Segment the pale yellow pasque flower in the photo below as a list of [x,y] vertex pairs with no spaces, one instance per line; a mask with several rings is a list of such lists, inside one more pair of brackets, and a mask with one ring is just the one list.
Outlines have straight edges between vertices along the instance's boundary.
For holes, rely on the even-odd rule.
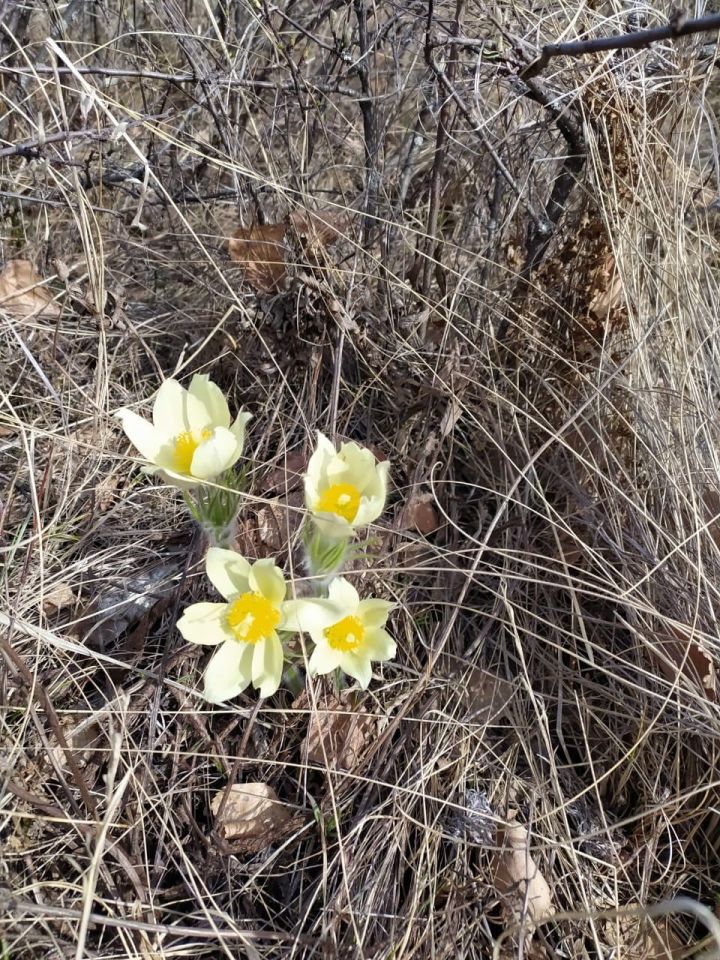
[[117,414],[128,437],[149,465],[144,470],[149,473],[157,473],[168,483],[185,489],[216,478],[236,463],[243,451],[246,424],[252,415],[242,411],[232,423],[228,405],[220,389],[205,375],[194,375],[187,391],[176,380],[165,380],[158,391],[154,404],[152,423],[126,408],[119,410]]
[[327,437],[319,432],[317,446],[310,459],[304,479],[306,505],[313,515],[317,527],[325,537],[340,539],[351,536],[357,528],[374,522],[384,510],[387,492],[387,481],[390,465],[387,461],[378,463],[372,452],[353,442],[343,443],[338,452]]
[[384,628],[389,614],[395,605],[388,601],[372,598],[360,599],[357,591],[347,579],[338,576],[330,585],[328,599],[302,599],[288,602],[286,612],[288,629],[297,629],[309,634],[315,645],[309,660],[308,668],[311,675],[331,673],[338,668],[358,681],[361,688],[365,690],[371,679],[373,661],[381,662],[394,658],[397,644]]
[[198,644],[219,646],[209,663],[204,676],[204,696],[212,703],[222,703],[238,695],[250,684],[259,689],[262,697],[272,696],[279,687],[283,671],[284,653],[277,631],[285,628],[288,604],[285,600],[287,588],[282,572],[271,559],[259,560],[251,564],[235,551],[218,548],[209,548],[206,559],[206,571],[209,579],[225,599],[224,603],[207,602],[194,604],[186,609],[176,626],[185,640]]

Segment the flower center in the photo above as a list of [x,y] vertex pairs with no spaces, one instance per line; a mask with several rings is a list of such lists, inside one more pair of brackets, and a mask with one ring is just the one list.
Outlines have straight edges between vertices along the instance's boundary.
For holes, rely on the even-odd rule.
[[257,593],[247,592],[242,594],[229,604],[226,616],[226,622],[234,634],[237,640],[249,644],[255,644],[260,640],[268,638],[274,631],[281,618],[280,610],[263,596]]
[[327,512],[337,514],[350,523],[355,519],[359,508],[361,496],[359,490],[351,483],[337,483],[327,488],[320,497],[317,506],[317,512]]
[[347,616],[329,627],[324,629],[323,633],[330,647],[345,652],[356,650],[361,644],[365,635],[365,629],[360,619],[354,616]]
[[189,431],[179,434],[174,440],[174,468],[176,472],[189,475],[194,454],[198,446],[203,442],[211,438],[213,431],[206,428],[200,431]]

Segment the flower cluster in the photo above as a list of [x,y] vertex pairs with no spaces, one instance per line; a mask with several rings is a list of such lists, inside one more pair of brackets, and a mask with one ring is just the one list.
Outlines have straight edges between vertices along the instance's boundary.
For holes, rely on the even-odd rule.
[[345,673],[365,689],[372,676],[372,663],[394,658],[397,646],[385,627],[394,603],[374,598],[361,598],[353,585],[340,574],[358,530],[375,521],[385,509],[389,463],[377,461],[372,452],[354,443],[344,443],[338,451],[329,439],[320,433],[303,480],[308,517],[303,534],[306,562],[315,596],[299,597],[303,584],[288,584],[272,558],[250,562],[231,549],[242,489],[241,476],[235,468],[243,453],[245,428],[251,415],[241,412],[232,423],[226,399],[207,376],[194,376],[187,391],[175,380],[166,380],[156,394],[152,424],[126,408],[118,412],[124,430],[147,464],[142,469],[181,489],[192,514],[204,528],[211,543],[206,556],[206,574],[224,602],[204,602],[187,607],[176,627],[186,641],[217,648],[205,670],[204,695],[212,703],[222,703],[236,696],[252,684],[264,698],[275,693],[281,684],[285,663],[290,657],[288,641],[299,632],[308,635],[314,644],[307,664],[310,675]]

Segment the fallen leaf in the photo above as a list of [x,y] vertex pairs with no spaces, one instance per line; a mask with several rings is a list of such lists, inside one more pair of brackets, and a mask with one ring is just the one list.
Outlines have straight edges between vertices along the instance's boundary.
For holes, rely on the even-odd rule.
[[323,248],[337,241],[348,226],[347,219],[344,215],[324,210],[321,215],[312,212],[306,209],[300,209],[292,212],[289,217],[289,223],[300,240],[303,250],[311,255],[318,256]]
[[303,744],[303,759],[307,762],[331,768],[352,771],[357,769],[367,746],[376,728],[375,719],[367,714],[363,709],[352,705],[347,694],[343,694],[339,700],[333,696],[329,696],[326,701],[311,713],[306,737]]
[[43,596],[43,609],[45,613],[55,613],[74,605],[77,599],[75,594],[69,585],[63,581],[57,584]]
[[[509,826],[497,826],[498,847],[493,859],[493,870],[494,882],[498,893],[512,905],[512,910],[515,915],[527,914],[534,922],[553,913],[553,903],[550,888],[529,851],[529,836],[526,828],[522,824],[510,822]],[[512,822],[517,815],[515,811],[507,818]]]
[[244,270],[244,279],[260,293],[270,293],[277,292],[286,277],[286,250],[284,241],[288,226],[283,223],[239,227],[229,241],[229,255],[232,260],[241,264]]
[[0,308],[5,310],[16,318],[43,317],[47,319],[57,319],[61,314],[61,307],[53,299],[46,287],[42,286],[43,281],[31,263],[26,260],[13,260],[6,263],[0,275]]
[[316,213],[302,209],[293,212],[285,221],[238,228],[229,240],[229,257],[243,266],[245,280],[260,293],[275,293],[283,287],[287,274],[287,262],[290,251],[289,240],[296,239],[303,258],[316,262],[323,249],[339,239],[346,221],[335,213],[327,212]]
[[126,642],[127,652],[138,652],[151,625],[167,608],[177,587],[174,577],[179,568],[179,563],[164,563],[141,570],[134,577],[126,577],[119,586],[110,586],[98,595],[90,605],[82,619],[85,625],[84,640],[90,648],[104,652],[115,646],[122,635],[127,633]]
[[440,523],[437,510],[434,505],[432,494],[415,491],[411,495],[403,509],[400,521],[400,528],[406,530],[414,530],[423,535],[427,535],[438,529]]
[[307,461],[305,454],[301,451],[291,451],[270,474],[268,481],[269,491],[276,491],[282,493],[286,493],[300,486]]
[[216,794],[211,803],[211,809],[215,817],[215,828],[222,837],[248,852],[259,852],[272,844],[280,841],[287,835],[289,826],[293,824],[294,819],[287,807],[280,802],[274,789],[265,783],[248,782],[231,785],[227,801],[223,803],[227,790],[223,789]]
[[467,710],[468,718],[474,723],[482,725],[496,723],[509,704],[513,696],[513,684],[480,667],[462,667],[455,673],[463,704]]

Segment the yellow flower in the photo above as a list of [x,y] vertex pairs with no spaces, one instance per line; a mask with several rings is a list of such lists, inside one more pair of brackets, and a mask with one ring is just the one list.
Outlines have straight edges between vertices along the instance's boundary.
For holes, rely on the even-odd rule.
[[188,391],[173,379],[166,380],[159,389],[154,403],[152,423],[123,407],[117,414],[129,439],[150,465],[144,469],[149,473],[157,473],[168,483],[185,488],[216,478],[236,463],[243,451],[246,424],[251,417],[249,413],[240,413],[232,424],[227,402],[219,388],[205,375],[194,375]]
[[309,661],[309,671],[312,675],[332,673],[338,667],[345,673],[357,680],[363,690],[369,685],[372,672],[372,661],[387,661],[396,655],[396,643],[384,628],[389,614],[395,605],[387,601],[371,598],[361,600],[355,588],[344,578],[338,576],[330,585],[328,599],[305,599],[287,602],[286,611],[288,629],[300,630],[309,633],[315,645]]
[[306,504],[322,534],[332,539],[340,539],[351,536],[355,530],[376,520],[384,510],[387,491],[387,481],[390,465],[388,461],[378,463],[372,453],[353,442],[342,444],[338,452],[327,437],[319,432],[317,447],[310,460],[304,479]]
[[277,630],[284,629],[288,604],[285,600],[286,584],[281,570],[268,558],[251,563],[233,551],[217,548],[209,548],[206,560],[206,571],[210,580],[225,599],[224,603],[197,603],[187,608],[176,626],[186,641],[206,645],[219,645],[206,670],[204,680],[204,696],[212,703],[222,703],[238,695],[250,684],[259,689],[261,697],[269,697],[277,691],[282,677],[284,654]]

